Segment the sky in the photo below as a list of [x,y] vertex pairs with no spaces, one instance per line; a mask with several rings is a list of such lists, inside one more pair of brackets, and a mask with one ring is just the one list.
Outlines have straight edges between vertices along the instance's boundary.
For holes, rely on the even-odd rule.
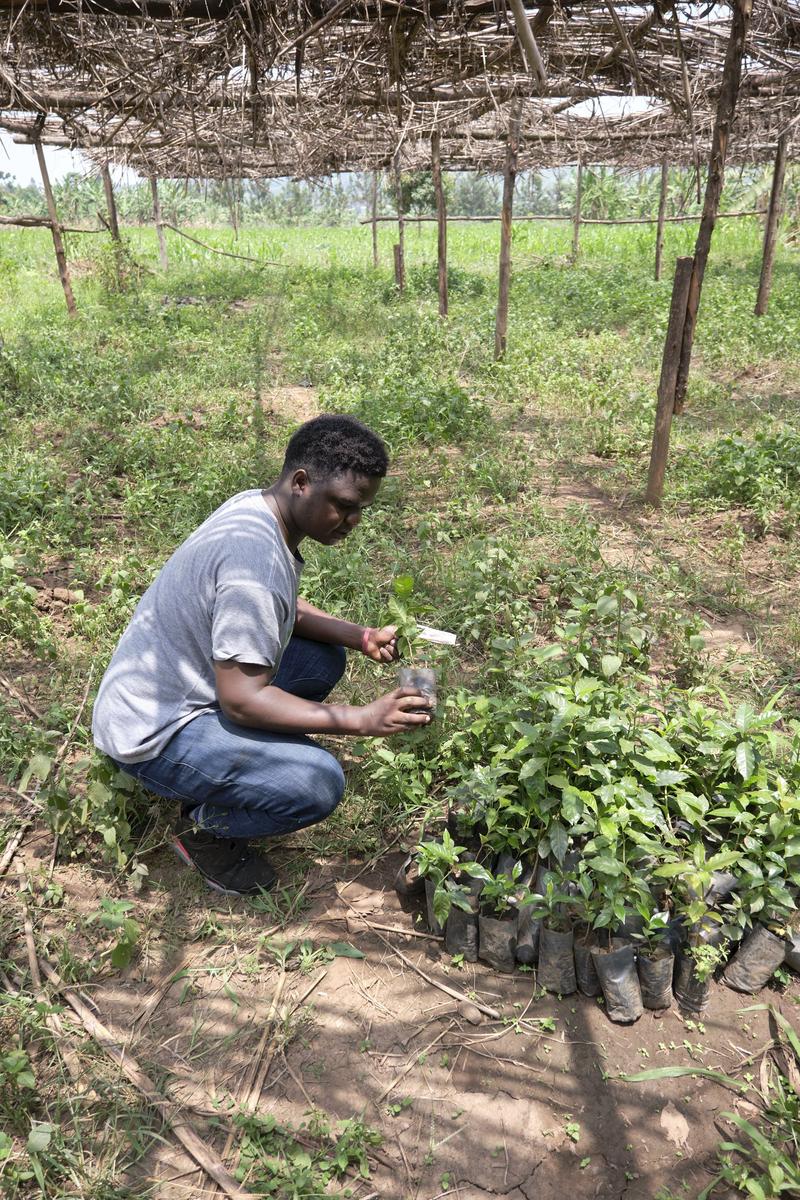
[[[27,185],[32,181],[37,185],[41,184],[39,170],[34,146],[16,144],[9,133],[0,133],[0,170],[9,174],[21,185]],[[91,173],[93,169],[91,163],[79,152],[45,146],[45,156],[52,183],[71,172],[86,174]],[[112,177],[116,183],[124,176],[129,180],[132,174],[123,168],[112,167]]]

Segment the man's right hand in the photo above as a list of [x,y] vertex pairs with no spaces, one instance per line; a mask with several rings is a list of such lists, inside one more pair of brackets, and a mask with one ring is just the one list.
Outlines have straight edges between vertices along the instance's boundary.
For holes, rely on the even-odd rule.
[[425,707],[432,708],[431,699],[413,688],[398,688],[360,709],[360,727],[358,732],[364,736],[374,736],[381,737],[411,731],[416,728],[428,725],[432,718],[432,713],[420,713],[419,709]]

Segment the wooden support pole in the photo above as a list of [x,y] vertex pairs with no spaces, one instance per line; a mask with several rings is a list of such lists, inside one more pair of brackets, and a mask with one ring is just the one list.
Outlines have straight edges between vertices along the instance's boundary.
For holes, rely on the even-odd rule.
[[405,218],[403,206],[402,187],[402,179],[399,158],[397,152],[394,157],[394,166],[397,209],[398,240],[394,248],[395,278],[398,289],[402,293],[405,289],[405,260],[404,256],[405,238]]
[[58,270],[60,279],[64,293],[67,309],[70,316],[77,316],[77,306],[74,298],[62,234],[43,150],[40,140],[37,138],[34,143],[46,201]]
[[540,94],[545,94],[547,90],[547,78],[542,57],[526,12],[523,0],[510,0],[513,15],[517,34],[528,70],[537,83],[537,89]]
[[445,318],[448,314],[447,240],[447,223],[446,200],[442,177],[439,133],[435,132],[431,139],[432,172],[434,189],[436,197],[438,238],[437,243],[439,316]]
[[521,107],[518,101],[511,111],[505,160],[501,218],[501,230],[499,264],[498,301],[497,300],[494,360],[501,359],[506,351],[511,263],[511,252],[513,201],[519,143]]
[[583,167],[582,158],[578,158],[577,166],[576,191],[573,222],[572,257],[573,262],[577,260],[579,249],[581,214],[583,171]]
[[158,238],[159,258],[161,269],[166,272],[168,268],[167,250],[159,196],[157,178],[150,175],[150,184],[152,199],[154,221]]
[[106,161],[100,168],[104,191],[110,233],[113,241],[120,242],[120,231],[112,181],[109,167]]
[[765,228],[761,273],[754,315],[759,316],[766,314],[771,289],[775,250],[777,241],[778,226],[782,210],[783,188],[786,166],[788,134],[784,133],[778,139],[769,205]]
[[[658,224],[658,217],[616,218],[588,218],[581,216],[581,225],[616,226]],[[572,222],[574,217],[567,215],[541,214],[525,214],[515,216],[515,222]],[[466,216],[448,214],[448,222],[493,223],[502,219],[500,215]],[[767,209],[752,209],[717,214],[717,220],[758,216],[766,216]],[[663,223],[700,223],[700,214],[666,216]],[[0,216],[0,224],[36,223],[47,223],[44,218],[15,218]],[[437,221],[436,216],[419,215],[414,218],[419,223]],[[395,216],[377,216],[377,223],[397,221]],[[371,217],[361,221],[360,224],[371,224]],[[78,232],[98,232],[96,231],[74,230]]]
[[741,78],[742,63],[752,10],[752,0],[733,0],[730,33],[723,70],[713,134],[702,217],[695,246],[693,271],[688,295],[680,362],[676,381],[674,407],[676,412],[681,412],[685,401],[695,331],[703,280],[724,181],[724,171],[731,124],[734,116]]
[[694,259],[689,256],[677,258],[668,328],[663,354],[646,495],[646,502],[657,507],[661,502],[674,406],[675,385],[679,366],[689,290]]
[[373,170],[372,175],[371,208],[372,242],[372,255],[373,267],[377,268],[379,264],[378,251],[378,230],[377,226],[378,220],[378,172]]
[[655,253],[655,278],[657,282],[661,278],[665,222],[668,190],[669,163],[666,155],[661,162],[661,175]]

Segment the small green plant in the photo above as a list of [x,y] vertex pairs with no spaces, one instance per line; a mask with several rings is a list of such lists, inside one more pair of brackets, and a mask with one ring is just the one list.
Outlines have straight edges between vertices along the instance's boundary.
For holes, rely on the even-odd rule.
[[519,880],[522,874],[522,863],[518,861],[513,864],[510,872],[494,874],[488,870],[483,877],[483,885],[480,896],[482,908],[497,917],[504,917],[517,901],[520,890],[519,885]]
[[484,880],[489,879],[486,869],[478,863],[462,858],[467,848],[456,844],[448,831],[444,829],[441,842],[430,841],[419,844],[416,849],[419,874],[434,883],[433,911],[437,921],[444,924],[453,905],[469,913],[472,909],[467,890],[460,881],[461,875]]
[[414,581],[411,575],[398,575],[392,583],[393,593],[388,602],[388,613],[390,623],[396,626],[396,637],[399,656],[404,661],[413,662],[415,653],[420,643],[418,633],[419,625],[412,611],[413,605]]
[[664,946],[669,929],[669,913],[665,910],[658,910],[651,895],[646,895],[636,905],[636,911],[641,919],[641,928],[634,932],[634,936],[641,946],[643,951],[646,955],[651,956]]
[[581,1127],[579,1123],[568,1119],[565,1124],[564,1129],[566,1136],[574,1143],[578,1143],[581,1135]]
[[87,926],[96,923],[116,936],[115,946],[103,952],[115,969],[124,969],[131,961],[142,929],[137,921],[128,915],[134,908],[133,902],[105,897],[100,902],[100,910],[90,915],[86,921]]
[[413,1098],[409,1097],[405,1097],[398,1102],[387,1105],[387,1113],[391,1116],[396,1117],[413,1106]]
[[324,1114],[315,1111],[301,1126],[279,1125],[273,1116],[242,1113],[235,1117],[235,1123],[242,1133],[237,1179],[247,1180],[248,1187],[260,1193],[285,1197],[311,1197],[325,1195],[331,1183],[344,1177],[353,1168],[359,1178],[368,1179],[370,1175],[369,1150],[381,1144],[381,1136],[355,1117],[332,1126]]
[[[721,1115],[737,1130],[734,1137],[723,1140],[719,1146],[719,1173],[699,1196],[697,1200],[708,1200],[722,1181],[752,1200],[773,1200],[800,1195],[800,1094],[785,1073],[773,1067],[767,1073],[767,1082],[762,1087],[763,1110],[759,1116],[750,1119],[738,1113],[727,1112]],[[800,1064],[800,1039],[788,1021],[772,1006],[758,1006],[768,1008],[780,1043],[783,1060],[790,1064],[789,1074],[795,1076]]]
[[24,1121],[29,1111],[31,1103],[36,1097],[36,1081],[27,1052],[20,1047],[0,1054],[0,1112],[12,1127],[19,1127],[19,1120]]
[[768,528],[779,508],[797,511],[798,485],[800,481],[800,437],[794,431],[780,431],[775,432],[759,431],[749,441],[740,432],[720,438],[709,452],[705,478],[707,493],[750,506],[764,530]]
[[567,889],[568,877],[547,871],[544,877],[544,890],[539,893],[530,893],[522,899],[521,903],[532,905],[532,919],[543,920],[548,927],[554,930],[565,930],[569,928],[571,921],[569,910],[573,899]]
[[716,970],[726,962],[728,951],[728,942],[717,945],[705,942],[698,942],[688,946],[687,952],[694,961],[693,971],[698,982],[704,982],[711,978]]

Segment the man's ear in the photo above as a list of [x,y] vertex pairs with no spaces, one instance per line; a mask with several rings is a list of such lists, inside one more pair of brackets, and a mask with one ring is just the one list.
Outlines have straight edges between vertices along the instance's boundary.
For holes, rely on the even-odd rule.
[[307,491],[310,485],[310,480],[307,471],[303,468],[299,468],[292,473],[290,484],[292,495],[302,495]]

